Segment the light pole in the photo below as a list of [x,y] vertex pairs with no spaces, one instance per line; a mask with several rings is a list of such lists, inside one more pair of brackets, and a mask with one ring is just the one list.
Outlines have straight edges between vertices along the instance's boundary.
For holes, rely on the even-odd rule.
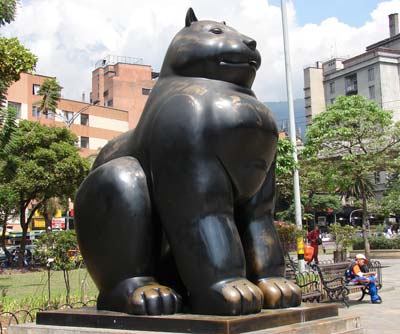
[[68,129],[71,127],[74,122],[78,117],[81,113],[88,109],[91,105],[89,104],[82,108],[77,112],[69,119],[70,118],[66,117],[61,113],[57,113],[57,111],[54,113],[56,117],[62,119]]
[[349,217],[349,221],[351,225],[352,223],[352,215],[354,212],[363,211],[363,209],[356,209],[352,211],[351,210]]
[[[290,56],[289,42],[287,24],[286,0],[281,0],[282,23],[284,44],[285,64],[286,79],[287,95],[289,111],[290,139],[293,146],[293,158],[297,166],[297,151],[296,130],[294,112],[292,86]],[[298,230],[302,231],[302,217],[300,196],[299,175],[297,167],[293,170],[293,187],[294,193],[295,215],[296,225]],[[297,241],[297,252],[298,256],[299,272],[305,272],[303,237],[299,237]]]

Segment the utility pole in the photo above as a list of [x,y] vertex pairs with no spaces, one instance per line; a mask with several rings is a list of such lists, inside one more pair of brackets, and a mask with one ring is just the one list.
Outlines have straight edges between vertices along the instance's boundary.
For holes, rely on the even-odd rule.
[[88,109],[91,105],[89,104],[79,110],[78,112],[74,113],[72,117],[70,118],[69,118],[65,116],[61,113],[57,113],[57,111],[55,112],[55,116],[61,119],[65,124],[68,129],[71,127],[74,122],[81,114],[83,112]]
[[[289,112],[290,140],[294,148],[293,153],[293,158],[297,165],[297,148],[296,131],[293,102],[292,83],[291,73],[290,54],[288,34],[287,21],[286,0],[281,0],[282,23],[284,44],[285,64],[287,94]],[[296,225],[298,230],[302,230],[302,217],[300,196],[299,175],[297,167],[293,170],[293,187],[294,193],[295,215]],[[303,238],[299,237],[297,241],[297,250],[299,269],[298,267],[299,272],[305,272],[304,253],[304,247]]]

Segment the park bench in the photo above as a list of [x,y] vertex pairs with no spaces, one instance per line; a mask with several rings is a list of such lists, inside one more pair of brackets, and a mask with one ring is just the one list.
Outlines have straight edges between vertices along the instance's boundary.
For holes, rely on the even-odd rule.
[[[339,301],[344,303],[348,308],[349,304],[349,293],[361,292],[361,296],[357,301],[362,301],[366,294],[370,295],[368,287],[360,284],[348,283],[345,279],[344,274],[347,268],[351,264],[351,260],[346,262],[317,264],[312,265],[313,269],[318,273],[322,287],[327,298],[332,301]],[[377,272],[377,280],[376,284],[378,289],[381,289],[382,285],[382,267],[380,262],[372,259],[368,264],[369,271],[373,271]]]
[[303,271],[305,272],[295,274],[295,282],[300,288],[302,292],[302,302],[319,302],[322,300],[323,294],[321,291],[321,284],[318,273],[313,271]]
[[286,261],[286,278],[295,282],[300,288],[302,292],[302,302],[320,302],[322,298],[321,285],[318,273],[317,273],[307,266],[307,271],[300,273],[298,271],[298,266],[297,262],[288,255]]

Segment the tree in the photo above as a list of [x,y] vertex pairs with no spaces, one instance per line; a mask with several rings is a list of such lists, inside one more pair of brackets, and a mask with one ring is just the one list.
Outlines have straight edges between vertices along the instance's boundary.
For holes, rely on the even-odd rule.
[[4,25],[11,22],[15,19],[16,9],[18,2],[17,0],[0,0],[0,26]]
[[69,272],[77,267],[76,259],[69,256],[69,251],[78,248],[76,235],[74,230],[69,230],[67,231],[60,231],[48,233],[41,236],[35,243],[37,247],[35,255],[42,264],[50,264],[49,259],[54,260],[51,264],[52,268],[56,270],[62,270],[64,275],[64,281],[66,288],[66,303],[70,304],[70,285]]
[[14,166],[13,161],[10,157],[10,153],[12,148],[12,137],[17,127],[16,119],[17,113],[15,108],[10,107],[8,108],[0,109],[0,226],[2,227],[2,231],[0,239],[0,245],[9,259],[11,259],[11,255],[5,245],[5,236],[8,219],[12,216],[16,214],[15,205],[17,198],[17,193],[8,183],[13,177]]
[[[9,86],[15,81],[19,80],[21,72],[30,72],[34,70],[37,62],[37,57],[33,54],[19,42],[17,38],[10,38],[0,37],[0,107],[4,106],[6,92]],[[18,1],[14,0],[0,0],[0,27],[5,24],[14,20]]]
[[277,196],[277,211],[281,211],[287,209],[292,202],[293,192],[293,171],[296,166],[295,161],[293,157],[293,152],[294,148],[292,143],[288,139],[284,138],[279,138],[277,147],[276,172]]
[[38,96],[42,96],[42,99],[38,102],[40,111],[41,113],[46,114],[50,111],[55,114],[58,103],[61,97],[61,91],[62,87],[58,84],[55,78],[48,78],[50,79],[45,79],[38,92]]
[[335,213],[341,210],[342,204],[340,200],[338,195],[328,194],[314,194],[308,197],[304,197],[305,207],[305,212],[312,213],[312,216],[315,218],[317,212]]
[[43,126],[36,122],[25,121],[20,121],[19,125],[12,138],[13,146],[10,155],[16,166],[14,176],[8,184],[18,193],[18,200],[16,204],[20,217],[20,222],[23,233],[20,250],[24,255],[27,231],[34,214],[45,201],[53,197],[60,197],[65,196],[72,197],[79,185],[87,174],[89,169],[89,163],[78,155],[78,149],[74,144],[77,139],[75,135],[66,128]]
[[378,214],[382,214],[384,217],[388,217],[390,215],[400,215],[400,180],[399,175],[395,175],[390,182],[388,189],[384,193],[382,198],[377,200],[376,206],[377,208]]
[[345,196],[353,196],[361,201],[363,212],[363,235],[367,257],[370,249],[368,240],[367,201],[372,194],[370,180],[374,172],[389,170],[394,167],[394,163],[400,148],[400,124],[392,122],[392,112],[380,109],[376,103],[369,101],[361,96],[354,95],[347,97],[343,96],[336,99],[335,103],[328,107],[327,111],[316,116],[313,120],[312,125],[308,127],[306,135],[306,147],[304,152],[309,164],[318,171],[322,178],[320,182],[329,187],[328,191],[339,191]]

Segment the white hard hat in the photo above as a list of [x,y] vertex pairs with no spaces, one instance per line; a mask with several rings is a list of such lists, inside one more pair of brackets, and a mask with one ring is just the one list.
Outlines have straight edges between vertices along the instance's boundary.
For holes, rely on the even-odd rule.
[[367,259],[364,254],[360,254],[362,253],[358,254],[354,257],[358,260],[358,259],[362,259],[366,261],[367,261]]

